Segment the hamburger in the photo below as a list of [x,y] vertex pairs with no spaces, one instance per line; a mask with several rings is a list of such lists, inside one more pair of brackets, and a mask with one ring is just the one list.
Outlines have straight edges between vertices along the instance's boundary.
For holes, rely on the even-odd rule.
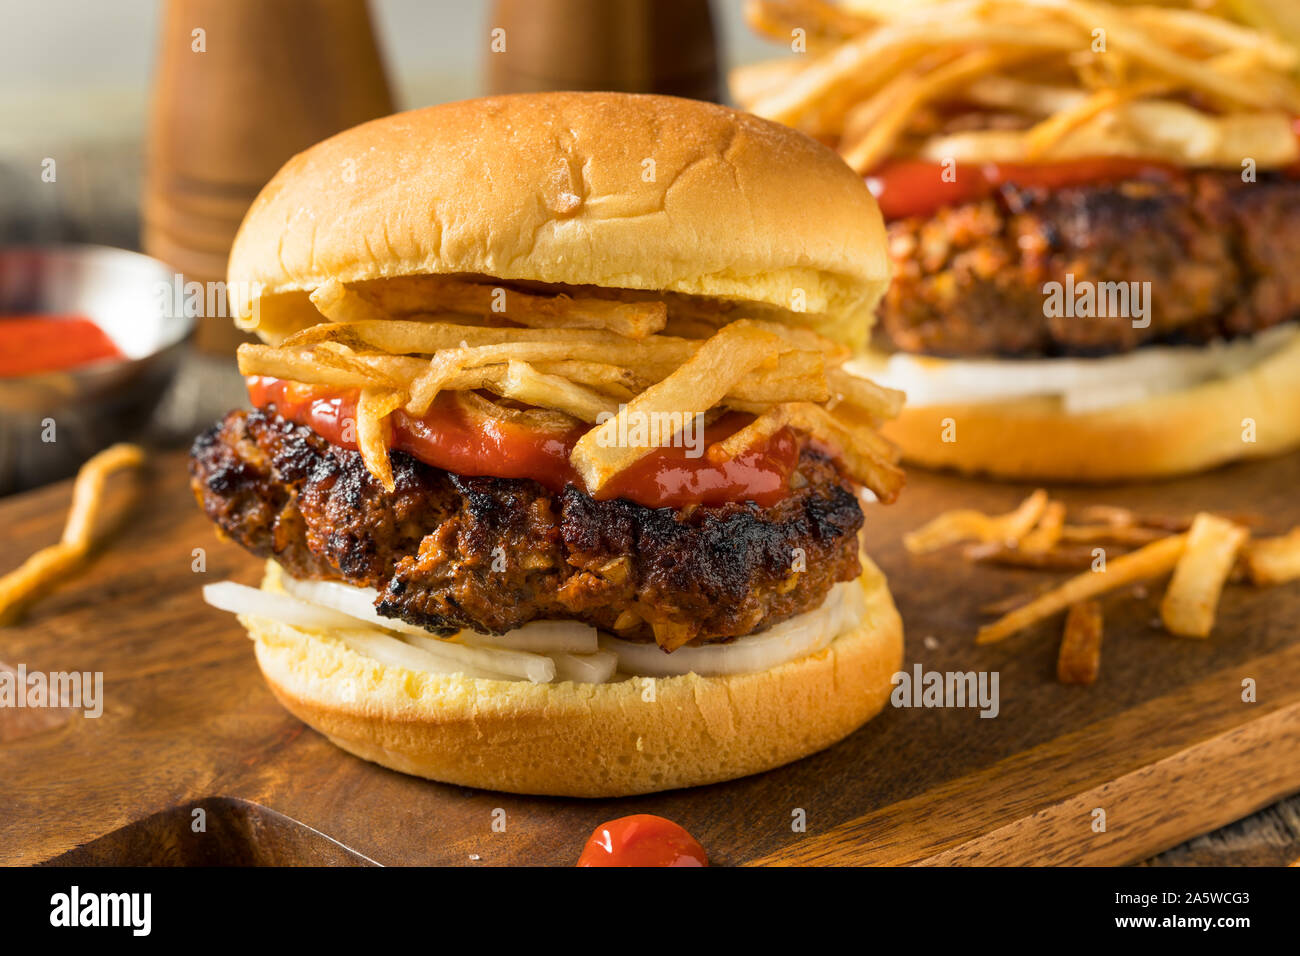
[[1048,0],[828,3],[759,0],[748,7],[755,27],[786,42],[797,27],[808,37],[808,55],[750,68],[735,77],[739,100],[752,110],[832,143],[871,186],[883,208],[896,275],[873,330],[872,357],[852,367],[908,394],[907,409],[884,430],[914,463],[1011,478],[1098,481],[1163,477],[1281,452],[1300,444],[1300,226],[1298,48],[1279,31],[1294,20],[1288,5],[1267,2],[1134,4]]
[[876,429],[899,409],[902,395],[844,372],[851,336],[868,321],[890,277],[883,222],[868,188],[831,150],[788,128],[716,105],[656,96],[559,92],[471,100],[390,116],[341,133],[290,160],[252,204],[231,251],[228,286],[238,321],[262,340],[238,349],[253,408],[233,411],[195,441],[189,466],[196,500],[222,534],[267,562],[260,589],[226,581],[204,589],[210,603],[239,614],[271,690],[287,709],[350,753],[403,772],[469,787],[586,797],[632,794],[724,780],[785,764],[840,740],[881,710],[901,661],[901,624],[883,576],[862,550],[864,509],[894,499],[903,481],[896,451]]

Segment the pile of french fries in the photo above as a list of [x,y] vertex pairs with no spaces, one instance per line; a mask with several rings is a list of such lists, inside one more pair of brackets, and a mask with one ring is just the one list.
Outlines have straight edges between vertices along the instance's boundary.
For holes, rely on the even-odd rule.
[[388,457],[391,417],[400,413],[419,419],[446,392],[471,420],[508,419],[567,434],[582,428],[570,460],[593,494],[656,447],[627,442],[633,421],[684,422],[695,415],[715,416],[729,409],[754,415],[753,422],[705,451],[713,463],[735,458],[784,427],[804,432],[837,454],[847,474],[885,501],[893,500],[903,483],[897,452],[875,429],[900,411],[903,395],[842,371],[850,350],[805,328],[759,319],[732,319],[732,305],[677,298],[620,297],[610,289],[557,294],[443,276],[418,276],[347,285],[331,278],[310,295],[323,320],[275,345],[243,344],[238,353],[241,373],[358,391],[357,444],[369,471],[391,491],[394,481]]
[[1081,509],[1078,523],[1068,523],[1066,506],[1039,488],[1011,512],[996,516],[968,509],[945,512],[904,538],[905,547],[911,554],[925,554],[951,545],[964,544],[966,558],[1016,567],[1055,570],[1079,569],[1079,574],[1043,592],[986,608],[1002,616],[978,630],[976,643],[999,642],[1063,611],[1068,612],[1058,662],[1058,678],[1064,683],[1092,683],[1099,671],[1103,617],[1095,599],[1119,588],[1172,574],[1159,611],[1164,628],[1172,635],[1205,639],[1213,630],[1221,592],[1228,581],[1247,581],[1261,587],[1300,579],[1300,526],[1281,537],[1252,537],[1253,517],[1202,512],[1189,517],[1158,517],[1111,506],[1093,506]]
[[1277,36],[1280,20],[1300,21],[1292,11],[1280,18],[1269,0],[1170,0],[1159,5],[1085,0],[804,0],[749,0],[746,10],[751,27],[778,43],[806,45],[806,53],[737,69],[731,76],[733,93],[742,107],[834,144],[852,167],[865,175],[892,158],[917,158],[938,162],[1038,162],[1116,155],[1188,166],[1238,169],[1246,156],[1265,169],[1289,165],[1299,158],[1290,120],[1300,109],[1300,50]]

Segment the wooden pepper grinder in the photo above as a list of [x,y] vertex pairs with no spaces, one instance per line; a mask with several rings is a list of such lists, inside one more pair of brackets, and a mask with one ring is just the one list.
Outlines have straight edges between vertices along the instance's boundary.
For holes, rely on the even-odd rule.
[[488,88],[495,93],[572,89],[659,93],[720,102],[722,95],[715,32],[708,0],[496,0],[491,21],[487,67]]
[[[168,0],[164,13],[147,148],[142,227],[144,250],[181,271],[187,281],[223,281],[230,247],[242,217],[260,189],[289,157],[338,131],[393,111],[393,102],[364,0]],[[204,314],[196,337],[201,348],[226,353],[240,337],[227,317]]]

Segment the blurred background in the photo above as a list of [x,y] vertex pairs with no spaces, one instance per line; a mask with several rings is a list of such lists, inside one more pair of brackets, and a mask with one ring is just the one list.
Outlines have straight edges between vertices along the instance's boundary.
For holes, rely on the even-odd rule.
[[[0,203],[0,240],[76,240],[134,247],[139,241],[139,202],[153,82],[156,74],[165,0],[0,0]],[[369,8],[397,110],[476,96],[484,92],[494,9],[493,0],[371,0]],[[715,0],[712,7],[722,69],[772,55],[772,47],[743,26],[741,0]],[[42,188],[40,162],[46,157],[60,158],[58,188]],[[637,0],[599,0],[603,5],[637,7]],[[270,8],[287,0],[262,3]]]

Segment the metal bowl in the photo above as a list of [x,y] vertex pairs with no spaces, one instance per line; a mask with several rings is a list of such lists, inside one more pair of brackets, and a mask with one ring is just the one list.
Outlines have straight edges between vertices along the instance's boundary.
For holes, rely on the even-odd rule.
[[126,357],[66,371],[0,379],[0,496],[71,475],[87,457],[110,444],[139,437],[174,374],[186,339],[196,320],[174,306],[176,279],[172,270],[157,260],[137,253],[108,247],[67,245],[34,247],[0,247],[0,315],[45,313],[83,315],[99,325]]

